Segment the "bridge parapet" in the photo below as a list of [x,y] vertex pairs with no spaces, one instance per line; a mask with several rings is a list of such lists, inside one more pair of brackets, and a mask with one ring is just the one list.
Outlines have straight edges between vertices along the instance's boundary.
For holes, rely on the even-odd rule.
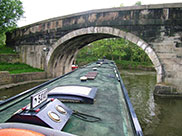
[[11,33],[7,33],[7,45],[49,45],[56,41],[62,36],[70,32],[71,31],[85,27],[96,26],[107,26],[111,27],[120,28],[126,31],[131,32],[141,37],[146,41],[149,42],[155,39],[160,33],[160,26],[168,26],[167,30],[172,36],[178,29],[176,28],[171,31],[170,24],[177,25],[181,25],[182,19],[182,13],[181,6],[182,8],[182,3],[177,3],[175,4],[148,5],[128,7],[114,8],[108,9],[94,10],[66,16],[54,18],[46,20],[26,26],[17,29]]

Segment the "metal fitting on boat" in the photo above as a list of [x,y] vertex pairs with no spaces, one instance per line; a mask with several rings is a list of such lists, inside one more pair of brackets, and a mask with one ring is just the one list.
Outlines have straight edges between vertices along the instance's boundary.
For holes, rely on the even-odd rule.
[[87,79],[87,77],[85,76],[83,76],[81,77],[80,78],[81,81],[86,81]]
[[97,71],[97,68],[93,68],[93,71]]

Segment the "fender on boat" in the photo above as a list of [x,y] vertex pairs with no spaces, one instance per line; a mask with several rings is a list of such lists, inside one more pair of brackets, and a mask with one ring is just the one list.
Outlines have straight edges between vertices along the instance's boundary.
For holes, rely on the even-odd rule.
[[[30,130],[31,131],[37,132],[40,135],[26,135],[29,136],[77,136],[72,134],[71,134],[57,130],[56,130],[49,128],[44,127],[36,125],[34,125],[23,123],[0,123],[0,130],[10,128],[26,129]],[[15,136],[17,135],[12,135]],[[0,134],[1,136],[1,132]],[[4,136],[6,136],[5,134]],[[17,136],[19,136],[18,134]]]

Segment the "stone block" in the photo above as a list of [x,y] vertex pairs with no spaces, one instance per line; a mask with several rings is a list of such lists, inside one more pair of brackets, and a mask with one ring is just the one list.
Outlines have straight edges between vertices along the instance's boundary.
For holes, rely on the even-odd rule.
[[99,27],[94,27],[94,33],[99,33],[100,32],[98,28]]
[[31,45],[27,46],[29,45],[23,45],[25,46],[21,46],[20,49],[20,55],[23,63],[25,63],[33,67],[43,69],[45,64],[45,58],[47,53],[42,49],[47,46],[43,45],[33,45],[29,46]]
[[120,34],[120,30],[115,28],[114,29],[113,33],[115,36],[119,36]]
[[16,63],[20,62],[20,56],[17,54],[0,54],[0,62],[3,63]]
[[157,72],[157,74],[162,75],[163,75],[163,70],[161,64],[160,66],[156,67],[155,68]]
[[167,59],[176,58],[176,54],[174,53],[169,53],[163,52],[165,53],[157,53],[157,55],[158,55],[160,59]]
[[89,27],[88,29],[88,33],[93,33],[94,31],[94,27]]
[[149,57],[152,61],[155,67],[157,67],[161,65],[159,61],[159,60],[158,56],[157,56],[152,48],[148,46],[145,50],[146,54],[148,54]]
[[154,95],[156,96],[167,97],[182,97],[182,92],[178,90],[177,91],[177,87],[173,85],[161,84],[156,84],[154,91]]
[[134,35],[131,41],[132,43],[137,44],[140,38]]
[[171,58],[172,59],[168,58],[170,59],[162,59],[162,64],[165,69],[165,71],[174,71],[174,72],[178,71],[182,71],[181,69],[181,65],[177,63],[176,64],[176,60]]
[[144,42],[143,40],[139,40],[137,43],[137,44],[140,48],[141,46]]
[[182,84],[181,86],[182,82],[181,83],[182,79],[182,78],[166,77],[164,82],[167,84],[172,85],[176,87],[178,92],[182,92]]
[[153,47],[157,53],[174,53],[175,51],[174,50],[174,46],[170,44],[156,43],[151,44],[153,45]]
[[18,74],[14,74],[10,75],[12,76],[12,82],[15,83],[27,81],[37,80],[41,79],[45,79],[46,77],[46,73],[44,72],[33,72],[31,73],[26,73]]
[[8,71],[0,71],[0,85],[3,85],[8,84],[12,82],[12,78]]
[[103,33],[109,34],[113,34],[114,29],[111,27],[105,27],[105,30],[104,28]]
[[144,50],[147,48],[148,44],[144,43],[141,45],[141,48]]
[[163,82],[163,75],[159,74],[157,74],[157,83],[159,83]]
[[121,30],[119,34],[119,37],[124,38],[126,37],[126,32]]
[[126,40],[131,41],[132,41],[132,40],[134,36],[133,34],[128,32],[127,34],[126,32],[126,37],[125,35]]

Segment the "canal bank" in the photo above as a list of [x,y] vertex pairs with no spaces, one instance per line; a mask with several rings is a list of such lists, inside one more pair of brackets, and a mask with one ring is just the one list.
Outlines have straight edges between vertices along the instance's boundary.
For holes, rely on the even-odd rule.
[[42,80],[47,78],[47,74],[43,70],[35,68],[32,67],[26,64],[22,63],[20,56],[20,54],[16,53],[11,49],[6,47],[0,47],[1,50],[0,55],[0,88],[3,88],[4,84],[6,86],[15,86],[19,84],[24,84],[27,82],[34,82],[34,80]]
[[39,80],[46,79],[47,77],[46,72],[31,72],[25,73],[15,74],[11,74],[7,71],[0,71],[0,86],[4,85],[13,84],[24,82],[29,81]]
[[42,83],[47,81],[49,79],[41,79],[43,80],[39,80],[27,81],[18,83],[14,84],[16,83],[4,85],[0,86],[0,101],[2,101],[6,99],[16,95],[20,93],[36,86]]

